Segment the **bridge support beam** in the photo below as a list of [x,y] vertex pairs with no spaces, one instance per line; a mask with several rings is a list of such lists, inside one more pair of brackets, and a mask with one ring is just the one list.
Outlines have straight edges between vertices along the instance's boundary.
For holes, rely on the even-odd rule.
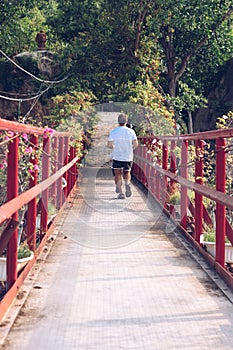
[[[203,231],[203,196],[195,191],[195,238],[198,243],[200,243],[200,237]],[[203,181],[203,157],[204,141],[202,140],[197,140],[196,143],[196,159],[197,159],[195,163],[195,182],[201,185],[202,185]]]
[[[27,242],[29,246],[30,250],[34,251],[35,253],[36,247],[36,228],[37,206],[37,201],[35,196],[28,204],[27,226]],[[31,157],[30,161],[34,166],[33,172],[30,179],[29,183],[29,187],[31,188],[37,185],[38,179],[38,171],[35,166],[38,165],[38,158],[36,154],[36,153]],[[33,146],[34,150],[37,150],[38,146],[38,136],[34,135],[31,135],[30,140],[30,141]]]
[[[216,261],[220,263],[223,267],[225,263],[225,246],[226,224],[226,207],[218,202],[216,204]],[[226,144],[226,140],[223,138],[217,138],[216,141],[216,190],[225,193],[226,189],[226,154],[225,150]]]
[[[12,140],[12,141],[8,143],[8,159],[7,182],[7,199],[8,201],[18,196],[18,151],[19,139],[16,135]],[[8,291],[17,279],[17,265],[18,243],[18,231],[17,227],[16,227],[9,242],[7,246],[7,289]],[[17,222],[18,220],[18,212],[16,212],[12,215],[11,219]]]
[[[180,222],[182,227],[186,230],[187,228],[187,214],[188,204],[187,191],[187,187],[183,186],[181,186],[181,220]],[[188,175],[188,169],[187,165],[188,159],[188,142],[187,140],[183,140],[182,142],[181,159],[181,176],[187,179]]]
[[[168,142],[165,140],[163,144],[162,151],[162,167],[164,170],[168,170]],[[166,207],[167,201],[167,183],[168,183],[166,175],[163,175],[162,184],[163,191],[162,194],[163,198],[162,199],[162,206],[163,204],[165,208]]]

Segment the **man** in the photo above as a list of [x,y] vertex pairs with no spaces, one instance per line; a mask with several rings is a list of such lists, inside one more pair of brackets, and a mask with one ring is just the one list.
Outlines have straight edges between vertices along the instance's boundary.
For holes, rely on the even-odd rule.
[[[124,114],[120,114],[118,117],[119,126],[111,131],[108,140],[107,146],[111,149],[113,149],[112,160],[112,166],[114,177],[115,177],[116,191],[118,194],[118,199],[123,199],[132,195],[130,184],[131,178],[131,170],[133,159],[133,151],[138,145],[137,137],[134,131],[126,126],[127,120],[127,116]],[[125,184],[125,194],[123,193],[122,186],[122,177],[124,178]]]

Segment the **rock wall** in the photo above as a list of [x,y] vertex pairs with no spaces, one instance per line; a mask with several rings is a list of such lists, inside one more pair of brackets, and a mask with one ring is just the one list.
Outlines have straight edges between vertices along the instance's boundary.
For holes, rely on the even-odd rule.
[[[38,123],[42,122],[43,118],[48,112],[48,108],[46,104],[46,100],[47,96],[46,93],[38,99],[32,99],[26,100],[29,98],[40,94],[43,89],[45,89],[45,85],[37,81],[31,76],[25,73],[13,64],[6,61],[5,66],[2,62],[0,66],[0,94],[6,98],[0,98],[0,118],[3,118],[11,120],[18,120],[19,116],[23,117],[27,115],[26,119],[28,122],[37,121]],[[41,51],[31,52],[24,52],[14,56],[13,59],[18,65],[22,67],[35,76],[39,76],[40,79],[53,80],[53,76],[59,73],[60,69],[59,65],[53,62],[53,53],[46,50]],[[14,99],[22,99],[19,101],[14,101]]]
[[215,129],[215,124],[218,117],[223,115],[230,111],[233,111],[233,57],[226,65],[217,87],[209,94],[208,99],[208,107],[199,109],[199,111],[194,116],[193,120],[194,128],[194,132],[204,131],[209,130]]

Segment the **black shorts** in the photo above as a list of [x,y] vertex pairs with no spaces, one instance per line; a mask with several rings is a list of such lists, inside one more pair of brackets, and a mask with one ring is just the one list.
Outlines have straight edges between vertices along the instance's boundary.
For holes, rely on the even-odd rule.
[[123,171],[131,171],[132,165],[133,162],[129,161],[121,161],[113,160],[112,162],[112,166],[113,174],[114,176],[114,169],[123,169]]

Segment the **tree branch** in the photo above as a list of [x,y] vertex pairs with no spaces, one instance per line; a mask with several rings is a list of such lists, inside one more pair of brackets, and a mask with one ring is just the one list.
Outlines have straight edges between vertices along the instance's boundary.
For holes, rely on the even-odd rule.
[[135,42],[134,49],[134,55],[137,56],[137,53],[139,46],[141,32],[141,28],[145,18],[146,14],[148,10],[148,7],[151,1],[149,0],[147,2],[145,5],[144,9],[142,8],[143,6],[143,0],[140,0],[139,9],[138,19],[137,24],[138,22],[137,29]]
[[[209,36],[205,36],[190,52],[182,61],[181,67],[179,71],[176,75],[175,77],[175,81],[179,81],[178,80],[183,74],[191,57],[194,56],[199,49],[209,40]],[[224,21],[228,18],[230,17],[233,12],[233,6],[231,6],[227,12],[222,16],[220,20],[216,22],[212,28],[212,32],[211,35],[213,35]]]

